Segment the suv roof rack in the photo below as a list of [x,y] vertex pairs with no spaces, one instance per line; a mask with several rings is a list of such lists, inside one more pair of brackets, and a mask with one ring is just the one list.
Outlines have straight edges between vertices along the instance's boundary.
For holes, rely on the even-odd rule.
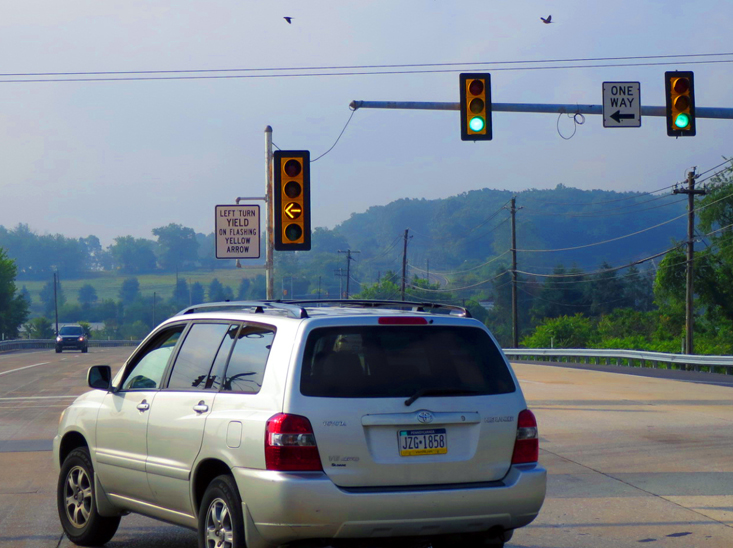
[[251,309],[254,313],[279,312],[285,312],[291,315],[295,318],[307,318],[309,317],[304,307],[296,306],[286,302],[272,301],[228,301],[224,302],[204,303],[190,306],[178,312],[176,315],[183,315],[198,312],[215,311],[231,309]]
[[205,303],[189,306],[180,311],[175,315],[185,315],[197,312],[216,311],[231,309],[241,310],[246,309],[250,310],[254,313],[268,313],[285,312],[296,318],[310,318],[305,307],[335,306],[364,308],[378,308],[402,310],[407,310],[415,312],[442,313],[454,314],[462,317],[471,318],[471,314],[466,308],[454,305],[428,302],[422,302],[383,300],[333,299],[315,299],[313,300],[290,300],[236,301]]
[[385,300],[341,299],[319,299],[315,300],[279,300],[274,302],[282,304],[305,307],[305,305],[317,306],[321,305],[328,306],[333,306],[338,305],[348,307],[371,308],[382,308],[434,313],[455,313],[461,317],[472,318],[471,314],[466,308],[458,306],[439,303]]

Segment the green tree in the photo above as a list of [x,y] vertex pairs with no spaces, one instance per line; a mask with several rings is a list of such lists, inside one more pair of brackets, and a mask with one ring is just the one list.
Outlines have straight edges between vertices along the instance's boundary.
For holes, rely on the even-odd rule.
[[26,301],[30,307],[31,303],[32,305],[32,298],[30,293],[27,289],[25,285],[23,285],[21,289],[20,293]]
[[79,323],[88,339],[93,337],[92,336],[91,326],[88,322],[82,321],[77,322]]
[[600,270],[604,271],[592,276],[589,286],[590,316],[600,316],[608,313],[615,308],[624,305],[623,286],[621,280],[617,279],[616,271],[612,270],[612,266],[604,261],[600,266]]
[[117,237],[109,249],[115,263],[120,270],[125,273],[132,274],[151,272],[155,270],[157,260],[153,248],[153,242],[145,239],[137,239],[132,236]]
[[643,274],[633,265],[623,277],[623,293],[624,297],[623,304],[624,307],[630,307],[636,310],[644,312],[652,310],[654,306],[653,276],[648,272]]
[[17,271],[15,261],[9,258],[4,249],[0,248],[0,339],[13,339],[18,337],[18,331],[20,326],[27,320],[29,304],[21,293],[18,293],[15,283]]
[[257,275],[251,282],[247,295],[247,300],[262,300],[266,298],[266,280],[265,276],[261,275]]
[[190,287],[191,300],[191,304],[194,305],[203,303],[205,299],[204,289],[201,283],[195,281]]
[[237,293],[237,300],[244,300],[247,298],[247,294],[250,287],[250,283],[251,283],[249,278],[242,278],[239,285]]
[[557,318],[548,318],[542,324],[538,325],[534,334],[521,340],[521,346],[527,348],[586,348],[593,342],[596,332],[592,320],[578,313],[573,316],[561,316]]
[[34,318],[24,325],[31,339],[50,339],[54,337],[54,331],[51,322],[43,316]]
[[213,278],[209,285],[208,290],[208,302],[219,302],[224,300],[225,298],[224,288],[217,278]]
[[191,297],[188,284],[186,280],[180,277],[175,284],[171,300],[171,304],[173,304],[180,309],[189,305]]
[[179,270],[185,266],[196,262],[198,258],[198,253],[199,243],[197,240],[195,231],[179,224],[172,223],[164,227],[159,227],[152,230],[153,235],[157,236],[160,253],[159,261],[163,269],[171,271],[175,270]]
[[119,297],[122,303],[125,305],[132,303],[139,295],[139,282],[136,277],[132,277],[124,280],[121,287],[119,291]]
[[62,285],[60,280],[57,280],[56,293],[56,300],[54,300],[54,292],[53,281],[47,282],[40,291],[40,299],[44,306],[44,313],[48,316],[55,314],[55,308],[57,302],[59,310],[66,302],[66,300]]
[[85,284],[78,290],[78,301],[83,305],[89,306],[94,303],[97,302],[98,298],[95,288],[90,284]]
[[541,292],[536,299],[531,313],[535,322],[539,322],[546,318],[554,318],[571,313],[575,313],[589,308],[590,302],[586,290],[583,286],[585,278],[583,271],[575,267],[568,270],[562,265],[557,265],[552,274],[542,286]]

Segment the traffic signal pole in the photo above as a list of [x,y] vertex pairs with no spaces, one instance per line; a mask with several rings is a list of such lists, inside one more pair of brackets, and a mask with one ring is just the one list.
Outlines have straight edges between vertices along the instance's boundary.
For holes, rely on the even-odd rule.
[[[492,112],[513,112],[567,114],[603,115],[603,105],[550,104],[498,103],[492,103]],[[363,101],[355,100],[350,103],[350,107],[354,110],[361,108],[381,109],[434,110],[460,111],[460,103],[444,102],[409,102],[387,101]],[[695,114],[696,118],[725,119],[733,119],[733,108],[701,107],[696,107]],[[665,106],[641,106],[641,112],[642,116],[659,117],[667,117],[667,110]]]
[[273,179],[273,158],[272,127],[268,125],[265,129],[266,143],[266,187],[267,226],[266,255],[265,265],[266,271],[266,296],[267,300],[274,300],[274,263],[273,259],[274,251],[274,212]]

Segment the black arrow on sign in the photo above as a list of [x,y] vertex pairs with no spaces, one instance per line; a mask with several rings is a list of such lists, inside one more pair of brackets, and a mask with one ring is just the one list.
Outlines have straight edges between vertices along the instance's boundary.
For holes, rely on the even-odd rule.
[[620,110],[618,110],[614,113],[610,117],[618,123],[621,123],[622,118],[623,119],[627,119],[631,120],[636,118],[634,114],[620,114]]

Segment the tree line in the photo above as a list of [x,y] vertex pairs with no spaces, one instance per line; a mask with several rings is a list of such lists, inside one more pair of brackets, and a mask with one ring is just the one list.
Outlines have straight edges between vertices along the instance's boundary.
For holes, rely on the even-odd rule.
[[152,233],[155,239],[137,238],[130,236],[118,236],[108,248],[103,248],[98,237],[93,235],[83,238],[70,238],[59,234],[51,235],[39,235],[26,224],[22,223],[11,229],[0,226],[0,246],[15,262],[18,280],[35,280],[47,278],[55,271],[63,272],[66,278],[82,277],[91,271],[107,271],[114,270],[127,274],[139,274],[159,272],[172,272],[188,269],[213,269],[217,264],[214,251],[214,234],[196,233],[193,229],[174,223],[153,229]]

